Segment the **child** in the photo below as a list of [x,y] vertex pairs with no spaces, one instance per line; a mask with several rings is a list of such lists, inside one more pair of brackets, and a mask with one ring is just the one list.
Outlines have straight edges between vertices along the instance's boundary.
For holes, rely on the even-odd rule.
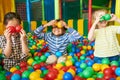
[[105,57],[108,57],[111,61],[112,59],[114,60],[118,60],[119,56],[118,56],[120,53],[120,47],[117,39],[116,34],[120,34],[120,27],[112,26],[107,26],[107,23],[110,21],[115,21],[120,23],[120,19],[119,19],[113,14],[109,14],[111,15],[111,19],[107,21],[103,20],[104,21],[100,21],[100,18],[106,14],[108,12],[105,10],[97,10],[99,11],[95,11],[93,15],[93,18],[94,22],[88,34],[88,39],[92,41],[95,40],[95,47],[94,56],[98,58],[102,58],[101,59]]
[[19,65],[20,61],[22,61],[26,60],[27,56],[28,56],[29,50],[27,46],[26,34],[24,30],[22,28],[19,33],[11,33],[11,31],[9,27],[9,26],[13,26],[15,27],[20,25],[21,21],[20,17],[17,13],[11,12],[10,12],[8,13],[4,16],[4,24],[6,28],[5,32],[4,30],[4,35],[2,36],[0,36],[0,48],[2,48],[2,52],[4,55],[4,61],[3,59],[4,65],[4,69],[8,70],[9,71],[11,67],[16,66],[14,65]]
[[[49,22],[48,23],[37,28],[34,32],[39,38],[43,38],[44,40],[48,42],[48,46],[51,53],[52,54],[54,54],[55,55],[57,51],[61,52],[63,55],[66,54],[66,50],[67,46],[70,42],[78,40],[80,37],[79,33],[75,30],[71,28],[68,27],[66,23],[62,20],[53,20]],[[52,26],[52,32],[46,33],[42,33],[43,29],[49,26]],[[59,25],[55,25],[58,23],[61,23]],[[68,33],[66,33],[66,30],[68,30]],[[58,26],[61,25],[61,27]],[[54,64],[54,61],[53,62]]]

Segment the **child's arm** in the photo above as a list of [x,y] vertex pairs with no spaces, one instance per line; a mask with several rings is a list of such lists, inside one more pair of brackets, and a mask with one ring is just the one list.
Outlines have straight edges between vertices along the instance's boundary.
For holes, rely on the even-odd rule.
[[47,37],[45,33],[42,33],[43,29],[47,27],[48,26],[52,26],[55,22],[55,20],[53,20],[44,25],[39,27],[35,30],[34,31],[35,35],[36,35],[40,38],[44,38],[44,40],[46,40],[46,36]]
[[25,31],[22,29],[20,33],[20,39],[22,46],[22,53],[25,54],[29,55],[29,49],[27,43],[27,39]]
[[6,29],[4,33],[4,35],[6,39],[7,42],[6,43],[5,49],[3,51],[4,54],[8,59],[9,57],[10,56],[12,52],[11,39],[11,34],[9,29]]
[[94,39],[94,32],[98,22],[99,22],[100,18],[100,16],[98,16],[90,29],[88,35],[88,40],[93,41]]

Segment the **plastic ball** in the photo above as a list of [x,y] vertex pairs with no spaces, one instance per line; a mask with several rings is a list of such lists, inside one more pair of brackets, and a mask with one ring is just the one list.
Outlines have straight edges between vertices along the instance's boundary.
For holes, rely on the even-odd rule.
[[57,21],[57,26],[58,28],[62,28],[63,27],[61,21],[59,21],[58,23]]
[[110,62],[108,58],[103,58],[102,60],[102,64],[109,64]]
[[73,66],[72,61],[68,60],[65,62],[66,66],[72,66],[72,64]]
[[101,68],[102,72],[105,68],[109,68],[109,66],[107,64],[103,64],[102,66],[101,64]]
[[118,66],[119,65],[118,61],[112,61],[110,64],[112,67],[113,65]]
[[55,53],[57,57],[63,56],[62,55],[62,53],[58,51]]
[[28,71],[24,71],[22,74],[22,78],[29,78],[29,76],[31,72],[27,70]]
[[67,72],[71,73],[73,77],[74,77],[76,73],[75,72],[73,69],[69,69]]
[[107,75],[113,75],[114,72],[113,71],[111,68],[105,68],[103,71],[104,74]]
[[21,31],[22,27],[20,26],[16,26],[15,28],[16,32],[20,33],[19,32]]
[[57,63],[55,67],[55,68],[59,70],[64,66],[60,63]]
[[80,63],[80,68],[84,69],[88,66],[87,65],[86,63],[82,63],[81,65]]
[[4,74],[0,73],[0,80],[6,80],[6,78]]
[[47,57],[44,55],[43,54],[40,58],[41,61],[44,62],[46,61]]
[[16,31],[15,27],[13,26],[9,26],[8,28],[10,29],[10,33],[15,33]]
[[92,67],[94,71],[100,71],[101,69],[101,64],[95,63],[95,65],[94,63]]
[[97,72],[97,78],[103,78],[104,74],[99,72],[98,74]]
[[16,67],[12,67],[10,70],[10,72],[13,72],[17,70],[17,68]]
[[96,80],[93,78],[89,78],[86,80]]
[[120,76],[120,67],[118,67],[117,69],[116,67],[115,74],[118,76]]
[[40,77],[40,74],[37,72],[32,72],[29,77],[29,79],[34,80]]
[[19,74],[13,74],[11,78],[11,80],[21,80],[21,78]]
[[91,67],[87,67],[83,72],[84,79],[85,78],[90,78],[94,73],[93,69]]
[[47,51],[45,54],[46,57],[49,57],[50,55],[49,51],[48,53]]
[[73,77],[71,73],[67,72],[63,75],[63,79],[66,80],[73,80]]
[[79,62],[75,62],[75,67],[78,68],[79,68],[81,63]]
[[46,76],[46,79],[49,80],[55,80],[53,79],[57,78],[57,74],[56,74],[53,72],[48,72]]
[[20,62],[20,67],[22,68],[27,67],[27,62]]
[[104,17],[105,20],[110,20],[111,19],[111,15],[109,14],[105,14]]

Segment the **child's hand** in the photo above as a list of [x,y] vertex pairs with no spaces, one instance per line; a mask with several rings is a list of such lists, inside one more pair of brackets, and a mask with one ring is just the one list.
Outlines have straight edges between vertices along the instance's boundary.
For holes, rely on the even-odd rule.
[[9,28],[4,31],[4,36],[5,36],[7,40],[11,40],[11,36],[10,29]]
[[44,27],[51,26],[53,26],[56,22],[56,20],[51,20],[51,21],[44,25]]
[[25,41],[27,37],[26,36],[26,32],[22,29],[21,28],[20,36],[20,40],[24,41],[24,39]]
[[116,15],[115,14],[111,14],[111,19],[108,21],[116,21],[118,19]]
[[63,26],[68,29],[69,28],[67,24],[65,23],[67,22],[62,21],[62,26]]
[[98,23],[99,22],[101,17],[103,16],[101,15],[97,16],[96,17],[95,23]]

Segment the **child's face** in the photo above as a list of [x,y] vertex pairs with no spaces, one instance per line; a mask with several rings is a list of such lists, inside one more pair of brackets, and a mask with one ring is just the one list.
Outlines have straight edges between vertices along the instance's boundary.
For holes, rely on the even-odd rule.
[[[7,25],[6,26],[7,29],[9,26],[14,26],[15,27],[19,25],[20,25],[18,20],[14,18],[11,20],[9,20]],[[17,33],[12,33],[12,35],[15,35]]]
[[61,28],[53,27],[52,32],[55,36],[60,36],[66,32]]
[[[98,28],[101,28],[106,27],[106,26],[108,22],[106,21],[100,21],[102,22],[99,21],[97,25],[98,25]],[[96,13],[96,17],[101,16],[101,17],[105,15],[107,13],[104,11],[100,11]]]

